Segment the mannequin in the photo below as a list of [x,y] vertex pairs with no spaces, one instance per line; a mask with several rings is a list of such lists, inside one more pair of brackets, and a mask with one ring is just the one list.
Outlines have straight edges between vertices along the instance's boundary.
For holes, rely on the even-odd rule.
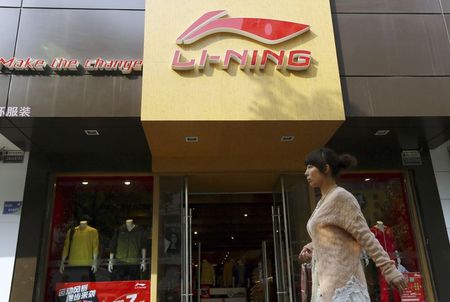
[[[123,279],[136,280],[140,279],[139,274],[139,270],[143,272],[146,270],[145,260],[146,254],[144,231],[134,223],[133,219],[127,219],[124,224],[117,229],[111,241],[110,251],[110,257],[108,267],[108,271],[115,274],[116,279],[125,280]],[[140,265],[136,264],[140,261]],[[119,265],[115,268],[115,264]]]
[[[88,225],[88,219],[80,221],[79,226],[68,230],[64,244],[64,247],[59,271],[62,275],[65,270],[65,263],[68,259],[68,265],[73,268],[73,276],[69,276],[71,282],[80,281],[85,281],[86,277],[86,271],[82,268],[90,267],[90,273],[96,274],[97,270],[97,262],[99,243],[98,231],[94,228]],[[77,268],[77,273],[75,268]]]
[[233,283],[233,270],[234,264],[235,264],[233,259],[229,259],[224,265],[223,279],[224,287],[232,287]]
[[245,264],[244,259],[238,259],[237,264],[237,276],[236,286],[238,287],[245,286]]
[[201,285],[207,285],[214,286],[215,284],[215,273],[213,265],[206,259],[204,259],[202,260],[201,271]]
[[[394,236],[392,229],[384,224],[383,221],[377,221],[375,225],[370,228],[372,232],[380,243],[386,252],[390,255],[393,260],[394,253],[397,257],[399,255],[397,249],[396,251]],[[389,297],[389,286],[387,282],[384,277],[378,269],[378,277],[380,288],[380,302],[387,302],[391,301]],[[393,301],[397,302],[401,301],[398,291],[394,289],[392,292],[393,294]]]

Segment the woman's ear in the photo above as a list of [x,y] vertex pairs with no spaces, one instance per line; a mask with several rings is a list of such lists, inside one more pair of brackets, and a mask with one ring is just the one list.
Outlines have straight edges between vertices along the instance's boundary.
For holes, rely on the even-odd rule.
[[324,170],[324,174],[327,175],[327,176],[332,174],[331,168],[329,164],[326,164]]

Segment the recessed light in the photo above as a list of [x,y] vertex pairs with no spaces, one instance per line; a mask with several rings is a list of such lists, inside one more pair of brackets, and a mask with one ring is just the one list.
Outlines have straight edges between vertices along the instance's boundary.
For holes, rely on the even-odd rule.
[[291,142],[295,140],[295,136],[291,135],[285,135],[281,137],[281,142]]
[[196,231],[193,233],[196,235],[199,233]]
[[390,133],[390,130],[384,129],[385,130],[381,129],[383,130],[377,130],[374,135],[377,136],[384,136]]
[[86,129],[88,130],[84,130],[85,134],[89,136],[99,136],[100,134],[98,130],[92,129]]
[[186,136],[185,138],[185,142],[190,143],[197,143],[199,140],[198,136]]
[[248,214],[244,214],[244,217],[248,217]]
[[363,181],[367,182],[371,180],[371,178],[367,178]]
[[231,236],[231,239],[234,240],[235,239],[234,236]]
[[84,185],[88,185],[88,182],[87,181],[83,181],[82,184]]
[[130,181],[126,181],[123,183],[127,186],[128,186],[132,183]]

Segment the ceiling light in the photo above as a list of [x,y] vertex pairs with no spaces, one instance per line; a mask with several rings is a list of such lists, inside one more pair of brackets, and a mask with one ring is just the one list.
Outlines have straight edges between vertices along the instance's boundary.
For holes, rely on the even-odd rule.
[[88,130],[84,130],[85,134],[89,136],[99,136],[100,134],[98,130],[92,129],[86,129]]
[[128,186],[132,183],[130,181],[126,181],[123,183],[127,186]]
[[381,129],[383,130],[377,130],[374,135],[377,136],[384,136],[390,133],[390,130],[384,129],[385,130]]
[[83,181],[82,184],[84,185],[88,185],[88,182],[87,181]]
[[244,217],[248,217],[248,214],[244,214]]
[[295,140],[295,136],[291,135],[285,135],[281,137],[281,142],[291,142]]
[[231,239],[234,240],[234,236],[231,236]]
[[196,231],[193,233],[196,235],[199,233]]
[[367,182],[371,180],[371,178],[367,178],[363,181]]
[[185,142],[190,143],[197,143],[199,140],[198,136],[186,136],[185,138]]

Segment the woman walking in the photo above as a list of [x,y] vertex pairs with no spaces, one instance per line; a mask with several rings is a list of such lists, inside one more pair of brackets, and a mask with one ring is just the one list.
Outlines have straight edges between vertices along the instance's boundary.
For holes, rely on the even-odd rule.
[[381,271],[387,281],[401,292],[406,286],[406,281],[401,273],[397,269],[394,262],[389,257],[370,230],[355,197],[349,192],[336,184],[336,179],[342,171],[356,165],[356,159],[350,155],[346,154],[339,156],[332,149],[322,148],[309,154],[305,163],[307,167],[305,173],[309,185],[315,188],[320,188],[322,196],[310,218],[307,224],[307,229],[312,241],[303,248],[299,256],[301,262],[312,262],[313,278],[312,302],[370,302],[368,291],[360,256],[363,248]]

